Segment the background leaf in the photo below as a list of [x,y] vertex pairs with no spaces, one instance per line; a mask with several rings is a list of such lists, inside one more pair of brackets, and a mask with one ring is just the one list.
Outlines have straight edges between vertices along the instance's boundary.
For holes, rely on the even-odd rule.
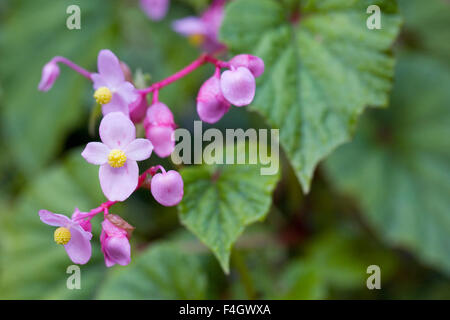
[[185,168],[181,172],[185,187],[183,200],[179,205],[179,216],[182,223],[213,251],[225,272],[229,273],[229,259],[232,246],[244,230],[246,226],[264,219],[269,209],[271,202],[271,195],[280,175],[260,175],[260,165],[224,165],[219,167],[205,165]]
[[154,244],[148,248],[130,265],[125,269],[117,269],[112,272],[101,288],[97,297],[100,299],[205,299],[206,295],[208,282],[207,275],[198,256],[191,254],[184,253],[177,248],[168,244]]
[[392,105],[390,110],[370,113],[361,125],[354,142],[339,149],[325,164],[330,178],[340,190],[355,197],[363,208],[362,212],[379,234],[394,246],[403,247],[413,252],[428,263],[448,273],[450,272],[449,236],[450,232],[450,141],[446,137],[450,136],[450,93],[448,89],[450,82],[449,70],[447,66],[417,54],[404,54],[398,62],[396,81],[392,97]]
[[[387,52],[397,35],[401,21],[396,12],[396,4],[394,0],[375,1],[350,1],[346,0],[332,1],[315,1],[301,2],[299,22],[290,21],[292,13],[283,6],[283,2],[270,0],[238,0],[228,4],[221,32],[221,38],[235,53],[251,53],[263,58],[267,70],[257,83],[258,90],[252,109],[261,112],[272,127],[280,129],[280,140],[293,166],[305,192],[309,190],[311,180],[316,164],[338,146],[350,138],[357,118],[367,105],[382,106],[386,105],[393,72],[393,60]],[[369,4],[378,4],[382,11],[382,30],[370,30],[366,28],[366,10]]]

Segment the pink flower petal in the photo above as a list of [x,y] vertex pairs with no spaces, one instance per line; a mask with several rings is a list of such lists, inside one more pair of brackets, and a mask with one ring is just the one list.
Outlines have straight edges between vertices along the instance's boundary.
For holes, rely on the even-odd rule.
[[39,213],[40,218],[42,222],[46,223],[48,225],[61,227],[59,226],[67,226],[71,224],[71,219],[64,215],[58,214],[53,213],[47,210],[40,210]]
[[220,81],[218,77],[214,76],[206,81],[201,87],[198,94],[197,99],[197,112],[201,120],[210,123],[214,123],[220,120],[223,116],[230,108],[230,103],[226,101],[222,94],[220,87]]
[[264,71],[265,66],[264,65],[264,61],[260,58],[259,57],[247,54],[240,54],[232,58],[229,62],[232,67],[236,68],[241,67],[245,67],[249,69],[250,71],[254,76],[255,77],[259,77]]
[[158,21],[162,19],[166,16],[168,10],[169,4],[169,0],[140,0],[140,5],[142,9],[147,15],[149,18],[155,21]]
[[91,78],[93,82],[93,86],[95,90],[99,89],[101,87],[108,87],[108,84],[105,80],[103,76],[97,73],[92,73],[91,76]]
[[129,112],[128,104],[124,101],[122,97],[116,93],[114,93],[109,103],[102,105],[102,112],[104,116],[110,113],[115,112],[119,112],[127,116],[128,116]]
[[70,259],[77,264],[84,264],[88,262],[91,256],[91,245],[90,241],[92,237],[91,233],[86,231],[79,225],[72,225],[70,228],[71,238],[69,242],[64,246]]
[[171,170],[164,173],[158,173],[153,176],[151,182],[151,192],[156,201],[165,206],[173,206],[178,204],[182,199],[184,192],[183,185],[183,181],[181,175],[177,171]]
[[126,102],[127,106],[133,102],[138,98],[135,87],[129,82],[123,82],[116,88],[115,93],[116,94],[120,95],[122,99]]
[[110,148],[104,144],[99,142],[89,142],[81,154],[84,159],[88,162],[92,164],[99,165],[101,165],[107,162],[109,153],[110,152]]
[[150,157],[151,153],[152,153],[153,147],[150,141],[146,139],[145,139],[140,138],[133,141],[126,147],[124,151],[128,159],[137,161],[141,161],[146,159]]
[[173,151],[175,147],[175,142],[174,131],[173,127],[169,126],[149,126],[146,130],[146,136],[151,142],[153,146],[153,149],[158,156],[162,158],[169,156]]
[[251,72],[247,68],[243,67],[239,67],[234,70],[228,70],[222,73],[220,83],[221,89],[224,96],[230,103],[236,106],[243,106],[247,105],[251,103],[254,97],[255,93],[255,79]]
[[113,88],[117,85],[124,81],[124,75],[122,69],[121,69],[119,60],[109,49],[104,49],[99,52],[98,59],[98,70],[103,79],[108,83],[108,87],[112,87]]
[[131,142],[135,139],[136,131],[134,125],[130,119],[122,113],[118,112],[113,112],[107,114],[102,120],[100,124],[99,131],[102,142],[106,144],[110,149],[124,148]]
[[127,159],[127,160],[124,166],[119,168],[114,168],[107,164],[100,165],[99,174],[100,184],[103,192],[109,201],[124,201],[130,196],[137,187],[139,174],[139,169],[136,161]]
[[104,248],[106,255],[111,262],[119,264],[124,266],[129,264],[131,260],[131,250],[129,241],[127,237],[123,236],[118,237],[114,236],[112,237],[107,237],[105,241]]
[[206,26],[204,22],[199,18],[195,17],[191,16],[193,17],[187,17],[182,19],[176,20],[172,23],[172,27],[176,32],[181,34],[185,36],[200,34],[206,35],[208,31]]

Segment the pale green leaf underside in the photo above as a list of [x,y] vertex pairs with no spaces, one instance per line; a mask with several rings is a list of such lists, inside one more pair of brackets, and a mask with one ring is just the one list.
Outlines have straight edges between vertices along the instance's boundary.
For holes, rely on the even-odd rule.
[[382,9],[382,30],[368,30],[366,24],[368,2],[356,0],[324,1],[308,1],[309,5],[301,9],[301,20],[297,26],[290,23],[281,1],[265,0],[237,0],[228,5],[221,31],[221,38],[234,52],[255,54],[263,59],[266,67],[264,75],[257,81],[257,95],[251,108],[263,114],[271,126],[280,129],[280,140],[292,164],[305,192],[309,190],[311,180],[316,164],[338,146],[350,138],[357,117],[367,105],[380,106],[386,105],[392,77],[394,60],[387,52],[397,35],[401,19],[392,12],[396,5],[394,0],[375,1]]
[[175,247],[165,244],[155,244],[146,249],[132,264],[123,269],[117,269],[112,272],[105,282],[100,291],[97,298],[103,299],[205,299],[206,295],[207,281],[207,277],[197,256],[191,254],[183,253]]
[[229,259],[232,245],[244,230],[246,226],[257,221],[264,219],[270,207],[271,201],[271,195],[279,176],[275,175],[268,176],[260,175],[260,165],[226,165],[218,167],[199,166],[183,169],[181,173],[185,184],[185,195],[179,206],[180,218],[182,223],[213,251],[225,272],[229,272]]
[[450,94],[448,90],[450,80],[448,67],[419,56],[401,56],[398,63],[396,83],[394,88],[390,110],[372,114],[362,123],[354,142],[339,149],[326,163],[327,172],[338,187],[358,199],[369,221],[381,235],[394,245],[409,249],[429,264],[433,265],[450,274],[450,142],[448,138],[450,134]]

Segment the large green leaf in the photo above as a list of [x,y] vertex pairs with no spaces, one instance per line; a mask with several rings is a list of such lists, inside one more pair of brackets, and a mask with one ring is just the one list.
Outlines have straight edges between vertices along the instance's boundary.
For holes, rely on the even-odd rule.
[[84,110],[83,102],[84,92],[89,92],[89,85],[88,81],[66,67],[61,65],[61,75],[51,91],[44,93],[37,90],[42,68],[53,56],[63,55],[83,66],[94,63],[99,50],[111,44],[111,37],[113,33],[113,5],[106,6],[100,1],[83,0],[77,2],[81,10],[81,30],[69,30],[66,26],[66,20],[69,16],[66,12],[66,8],[74,3],[68,0],[60,1],[45,0],[37,1],[12,1],[8,17],[0,23],[2,31],[0,42],[0,49],[4,53],[0,63],[1,72],[0,77],[4,91],[1,114],[1,130],[8,144],[9,151],[16,160],[15,164],[25,174],[33,173],[47,163],[60,149],[66,135],[78,125]]
[[47,209],[53,212],[71,215],[75,207],[85,210],[98,206],[104,199],[98,184],[91,182],[97,180],[98,168],[87,163],[82,158],[78,150],[61,165],[54,166],[37,177],[17,200],[17,205],[10,208],[1,208],[2,258],[0,262],[0,297],[11,299],[45,299],[80,298],[84,299],[92,297],[106,270],[98,243],[99,230],[98,223],[94,224],[93,254],[92,258],[88,264],[81,266],[81,290],[69,290],[66,286],[66,281],[69,276],[66,272],[67,267],[73,264],[68,257],[63,247],[54,243],[53,238],[54,228],[41,222],[38,215],[39,209]]
[[[221,39],[236,53],[251,53],[259,56],[265,61],[266,71],[257,83],[257,94],[251,108],[262,113],[272,127],[280,128],[280,140],[306,193],[309,189],[310,183],[316,164],[338,146],[350,138],[357,118],[366,105],[383,106],[387,104],[388,92],[390,88],[394,62],[388,51],[399,30],[400,19],[396,12],[396,4],[394,0],[365,1],[357,0],[336,0],[290,1],[300,4],[300,19],[298,23],[290,22],[291,12],[285,8],[283,1],[265,0],[235,0],[228,5],[221,31]],[[382,30],[369,30],[366,26],[366,8],[372,4],[378,4],[382,11]]]
[[271,203],[271,194],[280,175],[260,175],[260,165],[234,165],[212,166],[205,165],[185,168],[181,172],[185,186],[185,193],[182,201],[179,206],[179,215],[182,223],[213,251],[225,272],[229,272],[229,259],[232,246],[244,230],[246,226],[265,218]]
[[155,244],[146,249],[135,261],[125,269],[118,269],[109,276],[100,290],[97,298],[102,299],[206,299],[207,277],[206,272],[202,269],[202,265],[198,255],[183,253],[180,249],[168,244]]
[[354,141],[338,150],[325,164],[331,179],[339,189],[354,196],[359,202],[367,219],[380,235],[394,245],[409,249],[428,263],[450,274],[450,179],[450,93],[450,71],[446,65],[440,64],[422,56],[409,54],[399,59],[391,107],[389,111],[374,111],[364,120]]

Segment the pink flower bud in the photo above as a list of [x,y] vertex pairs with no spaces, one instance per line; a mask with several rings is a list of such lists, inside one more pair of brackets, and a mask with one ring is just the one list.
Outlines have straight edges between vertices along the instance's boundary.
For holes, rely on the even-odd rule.
[[178,204],[182,199],[184,192],[183,185],[183,181],[181,175],[177,171],[171,170],[169,171],[155,174],[151,180],[151,192],[156,201],[161,204],[165,206],[174,206]]
[[222,93],[226,100],[232,104],[239,107],[247,105],[251,103],[254,97],[255,93],[255,79],[252,73],[247,68],[243,67],[239,67],[236,69],[228,70],[222,73],[220,81],[220,85]]
[[218,75],[215,75],[210,78],[204,82],[199,91],[197,98],[197,111],[199,116],[202,121],[209,123],[214,123],[220,120],[223,116],[230,108],[230,103],[224,98],[220,88],[220,79]]
[[175,125],[173,115],[169,108],[165,104],[158,102],[150,106],[150,107],[147,111],[146,117],[144,121],[144,126],[146,133],[146,137],[150,140],[153,145],[155,153],[162,158],[169,156],[173,151],[175,147],[175,139],[174,135]]
[[231,66],[235,68],[242,67],[248,68],[255,78],[261,76],[264,71],[264,61],[260,58],[259,57],[247,54],[240,54],[232,58],[229,62]]
[[144,95],[139,94],[137,99],[129,105],[129,114],[130,118],[133,122],[134,123],[138,123],[142,122],[146,115],[148,105],[147,100]]
[[60,71],[59,67],[56,62],[51,61],[45,65],[42,70],[42,73],[40,82],[37,88],[41,91],[47,91],[51,89],[54,83],[58,77],[60,73]]
[[116,264],[123,265],[128,265],[131,260],[131,249],[127,234],[127,231],[116,226],[107,219],[102,222],[102,232],[100,238],[101,245],[101,249],[104,255],[106,267],[110,267]]

